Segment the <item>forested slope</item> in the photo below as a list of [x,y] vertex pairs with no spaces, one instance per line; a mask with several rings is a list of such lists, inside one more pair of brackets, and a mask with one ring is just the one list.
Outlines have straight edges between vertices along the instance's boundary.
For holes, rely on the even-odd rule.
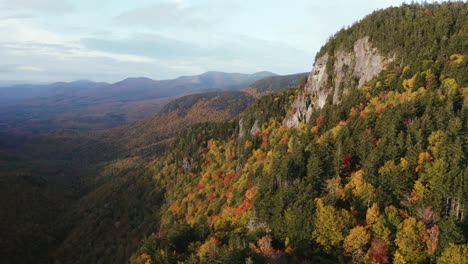
[[[157,186],[165,186],[165,202],[161,205],[155,231],[132,257],[132,263],[260,263],[344,263],[350,261],[357,263],[466,263],[467,248],[466,241],[467,220],[465,203],[467,197],[466,136],[468,46],[465,38],[467,27],[467,3],[456,2],[430,5],[410,5],[378,11],[349,28],[339,32],[322,48],[317,57],[329,56],[322,69],[328,76],[321,83],[313,71],[305,86],[266,96],[255,103],[241,116],[241,121],[193,126],[181,133],[171,152],[151,164],[152,182]],[[356,61],[367,55],[371,63],[377,55],[382,57],[377,71],[358,69]],[[341,75],[342,82],[335,84],[338,72],[335,57],[349,58],[352,70]],[[292,124],[283,122],[304,108],[307,116]],[[364,56],[355,50],[356,43],[363,43]],[[332,91],[337,86],[341,93]]]
[[[51,247],[30,249],[21,263],[32,262],[35,250],[51,251],[39,254],[41,260],[59,263],[187,263],[465,263],[468,254],[466,138],[468,101],[468,4],[459,1],[439,4],[422,5],[414,4],[377,11],[331,37],[318,53],[311,73],[288,89],[274,93],[267,92],[258,101],[240,92],[205,93],[182,98],[167,106],[161,114],[128,126],[92,134],[64,131],[37,138],[30,144],[42,144],[34,157],[67,157],[59,162],[85,161],[83,180],[87,193],[69,208],[47,231]],[[33,195],[43,183],[27,175],[20,180],[30,182]],[[47,149],[47,142],[57,142],[61,142],[60,149]],[[45,203],[57,211],[70,204]],[[24,224],[21,235],[39,228]],[[26,247],[33,244],[18,242],[16,248]],[[15,190],[1,192],[8,197]]]

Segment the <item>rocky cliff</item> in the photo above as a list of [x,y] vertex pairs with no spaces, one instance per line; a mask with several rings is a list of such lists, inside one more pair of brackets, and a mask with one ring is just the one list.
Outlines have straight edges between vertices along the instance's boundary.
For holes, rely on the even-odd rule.
[[394,55],[386,57],[382,55],[380,51],[369,42],[369,37],[365,37],[355,41],[352,51],[337,50],[332,54],[327,53],[317,59],[305,85],[304,90],[300,92],[297,98],[292,105],[293,109],[288,116],[284,119],[283,124],[289,127],[296,127],[303,121],[308,122],[310,117],[315,109],[323,108],[329,96],[334,104],[340,102],[341,98],[349,92],[349,89],[361,88],[368,81],[377,75],[394,59]]

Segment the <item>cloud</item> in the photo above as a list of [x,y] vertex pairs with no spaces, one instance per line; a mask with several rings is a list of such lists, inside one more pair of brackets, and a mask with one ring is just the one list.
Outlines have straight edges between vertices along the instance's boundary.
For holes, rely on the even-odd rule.
[[28,57],[26,56],[36,56],[40,55],[44,56],[48,56],[64,60],[67,59],[80,57],[85,58],[106,58],[121,62],[153,63],[155,60],[151,58],[147,57],[130,54],[115,53],[96,50],[91,50],[77,43],[69,45],[51,45],[39,43],[30,43],[0,43],[0,48],[11,55]]
[[151,25],[154,29],[155,27],[180,26],[184,26],[192,28],[195,27],[208,26],[214,21],[213,19],[216,15],[215,13],[210,16],[205,15],[208,8],[206,5],[200,4],[193,4],[185,0],[172,0],[172,1],[155,4],[126,11],[114,18],[114,21],[120,24],[131,25]]
[[79,39],[62,34],[58,34],[41,28],[29,22],[18,19],[9,19],[1,22],[0,25],[0,34],[2,37],[0,41],[4,42],[27,43],[27,42],[49,44],[61,44],[70,43]]
[[200,42],[187,42],[158,35],[145,34],[147,35],[136,35],[123,39],[105,39],[91,38],[78,41],[68,37],[63,37],[61,43],[43,43],[30,41],[20,42],[0,42],[0,56],[5,64],[13,64],[6,67],[0,67],[0,80],[12,80],[25,79],[43,82],[68,81],[79,79],[91,79],[111,82],[120,80],[130,76],[143,76],[158,79],[168,79],[183,75],[198,74],[211,70],[252,73],[263,70],[270,70],[282,74],[298,72],[307,70],[312,65],[312,56],[303,51],[295,49],[284,44],[252,38],[247,36],[236,36],[225,34],[210,34],[201,36]]
[[283,43],[252,38],[248,36],[227,34],[204,34],[198,33],[198,41],[184,41],[151,34],[143,35],[135,35],[125,39],[104,39],[90,38],[81,40],[88,49],[106,51],[114,53],[130,53],[155,59],[157,64],[164,63],[169,69],[178,70],[186,69],[185,74],[194,74],[209,70],[252,72],[263,70],[271,70],[280,73],[290,73],[304,71],[312,66],[313,55]]
[[27,11],[35,13],[43,13],[47,14],[60,15],[72,12],[74,11],[74,7],[66,0],[0,0],[0,6],[4,12],[7,11],[15,11],[13,12]]
[[24,66],[20,66],[16,67],[17,70],[22,71],[28,71],[37,72],[41,72],[45,71],[45,69],[33,66],[27,65],[22,65]]

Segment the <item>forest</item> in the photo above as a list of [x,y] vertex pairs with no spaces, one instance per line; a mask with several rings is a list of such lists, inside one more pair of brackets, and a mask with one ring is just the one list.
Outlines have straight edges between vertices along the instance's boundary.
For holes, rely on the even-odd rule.
[[[306,79],[295,88],[264,96],[249,107],[240,117],[248,131],[257,122],[259,130],[240,134],[238,120],[192,126],[180,134],[173,147],[163,158],[154,160],[149,167],[156,189],[165,186],[165,202],[161,203],[155,230],[131,258],[132,263],[436,263],[466,263],[468,254],[466,204],[467,193],[466,140],[468,81],[467,4],[458,2],[428,5],[405,5],[375,12],[354,25],[335,34],[318,54],[333,54],[339,50],[349,50],[357,39],[368,35],[372,44],[385,54],[395,54],[396,59],[363,87],[352,90],[339,104],[332,104],[330,98],[324,107],[314,112],[310,122],[291,128],[284,126],[282,122]],[[333,86],[333,77],[328,85]]]
[[[161,112],[172,116],[157,116],[132,126],[116,128],[97,137],[63,131],[49,136],[63,139],[63,147],[85,141],[66,149],[73,161],[86,160],[87,168],[82,168],[78,202],[56,206],[44,197],[44,204],[64,213],[45,229],[20,223],[22,235],[33,231],[44,235],[47,246],[33,251],[19,242],[13,246],[15,252],[27,252],[26,261],[40,255],[44,263],[121,263],[144,264],[167,263],[361,263],[383,264],[444,263],[468,264],[468,214],[466,205],[468,196],[467,144],[468,84],[468,4],[462,1],[431,4],[408,4],[377,11],[333,35],[317,54],[316,58],[326,55],[335,59],[341,53],[352,53],[354,42],[366,37],[381,54],[393,58],[381,71],[359,88],[357,77],[346,72],[340,82],[334,72],[336,60],[328,60],[326,67],[328,78],[321,90],[341,88],[340,100],[335,101],[331,92],[324,106],[314,108],[308,122],[302,121],[296,126],[286,126],[284,120],[296,111],[292,105],[308,85],[310,78],[303,76],[294,86],[277,88],[279,82],[273,78],[267,83],[253,87],[256,99],[240,92],[215,92],[182,98],[165,107]],[[27,174],[15,179],[0,168],[4,182],[29,181],[35,191],[44,183]],[[21,160],[8,156],[10,167],[28,166]],[[16,190],[11,188],[0,192],[6,197]],[[216,110],[223,114],[223,118],[212,118]],[[264,92],[265,87],[274,87],[273,91]],[[210,119],[197,116],[211,114]],[[178,116],[180,121],[171,124]]]

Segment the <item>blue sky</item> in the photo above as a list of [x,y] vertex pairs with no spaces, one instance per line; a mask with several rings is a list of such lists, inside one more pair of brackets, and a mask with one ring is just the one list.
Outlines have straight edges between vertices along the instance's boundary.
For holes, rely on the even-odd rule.
[[143,76],[155,79],[166,79],[184,75],[199,74],[209,70],[249,73],[266,70],[281,74],[287,74],[309,71],[312,66],[315,54],[328,37],[344,26],[349,25],[377,9],[400,5],[404,1],[394,0],[330,0],[326,1],[304,0],[279,1],[275,0],[86,0],[0,0],[0,83],[17,82],[41,82],[70,81],[80,79],[113,82],[129,77]]

